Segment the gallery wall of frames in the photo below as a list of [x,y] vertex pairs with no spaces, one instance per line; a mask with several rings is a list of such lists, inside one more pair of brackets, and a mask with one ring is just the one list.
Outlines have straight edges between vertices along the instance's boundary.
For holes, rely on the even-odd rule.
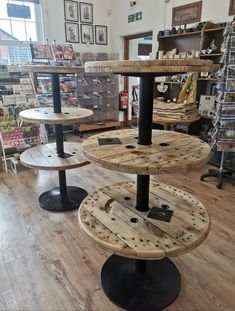
[[89,3],[75,1],[69,0],[64,0],[64,5],[65,27],[65,34],[66,42],[73,43],[89,44],[106,45],[108,44],[107,26],[103,25],[93,25],[93,4]]

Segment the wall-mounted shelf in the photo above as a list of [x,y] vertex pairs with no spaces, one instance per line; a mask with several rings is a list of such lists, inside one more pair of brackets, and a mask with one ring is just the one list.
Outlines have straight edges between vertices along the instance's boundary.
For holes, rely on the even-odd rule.
[[201,54],[200,57],[220,57],[224,54],[222,53],[215,53],[211,54]]
[[219,27],[217,28],[205,29],[204,32],[210,32],[223,31],[224,29],[224,27]]
[[158,39],[164,39],[178,37],[182,37],[196,35],[201,35],[201,31],[195,31],[193,32],[189,32],[177,34],[170,35],[164,36],[158,36]]

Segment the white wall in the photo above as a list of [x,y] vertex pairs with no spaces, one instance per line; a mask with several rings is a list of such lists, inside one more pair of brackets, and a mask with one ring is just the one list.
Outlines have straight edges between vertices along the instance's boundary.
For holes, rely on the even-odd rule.
[[[203,0],[202,7],[202,12],[201,21],[211,21],[215,23],[223,22],[232,20],[232,16],[228,16],[229,6],[230,0]],[[198,1],[199,0],[170,0],[166,5],[166,21],[165,28],[171,28],[172,14],[172,8],[175,7]]]
[[[83,52],[119,52],[120,58],[123,58],[123,37],[129,35],[150,31],[153,31],[153,51],[157,51],[157,34],[159,30],[171,28],[172,10],[173,7],[190,3],[199,0],[171,0],[168,2],[164,0],[136,0],[136,6],[130,9],[129,0],[88,0],[88,2],[93,4],[94,21],[93,25],[98,24],[108,26],[108,40],[109,44],[106,46],[93,45],[87,46],[84,44],[74,44],[75,50]],[[42,10],[42,15],[44,27],[44,37],[51,42],[55,39],[59,43],[65,42],[64,17],[64,0],[41,0]],[[230,20],[233,18],[228,16],[229,4],[230,0],[203,0],[202,15],[202,21],[206,21],[221,22]],[[128,15],[142,10],[142,20],[128,24]],[[111,15],[107,14],[111,8]]]
[[[42,14],[43,23],[44,29],[44,39],[48,39],[51,44],[55,38],[57,43],[65,43],[65,29],[64,6],[64,0],[41,0]],[[91,0],[83,2],[93,3],[93,25],[104,25],[108,27],[108,42],[110,42],[110,15],[107,14],[107,12],[110,8],[110,0]],[[80,43],[81,44],[73,44],[75,50],[81,52],[108,52],[110,48],[109,44],[107,45],[96,45],[96,44],[88,46]]]
[[[111,48],[112,52],[119,52],[121,58],[123,58],[123,37],[129,35],[136,34],[149,31],[153,31],[153,36],[156,37],[158,30],[163,28],[164,24],[165,0],[136,0],[136,6],[132,9],[129,4],[131,2],[128,0],[109,0],[112,4],[111,23],[111,27],[112,31],[111,36]],[[136,22],[128,23],[128,15],[134,13],[142,11],[142,20]],[[152,49],[156,50],[155,45]]]
[[[163,0],[136,0],[136,5],[133,10],[130,6],[130,0],[110,0],[112,3],[111,28],[112,32],[111,37],[111,49],[114,53],[118,51],[122,59],[123,57],[123,36],[135,34],[153,30],[153,51],[157,51],[157,35],[159,30],[170,29],[172,28],[171,24],[172,16],[172,8],[175,7],[197,1],[199,0],[171,0],[167,1]],[[228,15],[230,0],[203,0],[201,21],[211,21],[217,23],[227,21],[231,21],[232,17]],[[139,11],[143,11],[143,17],[141,21],[130,23],[128,23],[128,15]]]

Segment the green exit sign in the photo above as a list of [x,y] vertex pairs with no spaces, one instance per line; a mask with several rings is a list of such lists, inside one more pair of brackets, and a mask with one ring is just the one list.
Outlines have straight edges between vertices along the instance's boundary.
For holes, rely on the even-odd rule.
[[129,23],[141,20],[142,18],[142,12],[138,12],[130,15],[128,15],[128,23]]

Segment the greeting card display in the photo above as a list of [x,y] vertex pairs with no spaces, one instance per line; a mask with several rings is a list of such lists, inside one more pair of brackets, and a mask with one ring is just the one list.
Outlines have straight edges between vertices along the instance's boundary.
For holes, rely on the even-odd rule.
[[214,127],[211,134],[211,147],[215,149],[216,152],[221,152],[220,170],[209,170],[209,173],[201,175],[201,181],[208,177],[217,177],[217,188],[221,190],[222,184],[224,179],[230,181],[235,182],[235,176],[232,176],[231,171],[224,170],[224,165],[228,153],[235,152],[235,75],[234,56],[235,42],[234,29],[232,23],[228,23],[224,31],[224,40],[222,47],[223,56],[221,60],[222,68],[217,72],[218,80],[217,86],[218,94],[216,101],[216,113],[213,122]]
[[71,44],[66,44],[62,45],[52,45],[54,55],[56,60],[75,60],[76,58],[73,48]]
[[40,44],[30,44],[31,54],[32,52],[32,58],[35,59],[43,59],[52,60],[54,59],[52,49],[50,45]]

